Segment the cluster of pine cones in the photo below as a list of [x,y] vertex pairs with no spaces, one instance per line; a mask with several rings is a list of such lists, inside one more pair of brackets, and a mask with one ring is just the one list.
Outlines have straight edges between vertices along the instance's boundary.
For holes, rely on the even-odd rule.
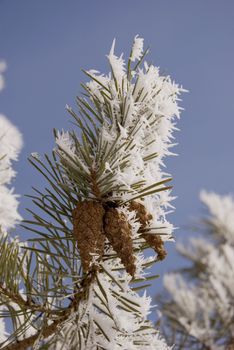
[[[134,277],[135,272],[136,270],[135,259],[133,248],[132,229],[124,213],[120,212],[115,203],[106,203],[104,206],[102,203],[95,201],[86,201],[79,202],[73,212],[73,233],[78,245],[83,271],[87,273],[92,269],[92,264],[95,264],[93,257],[95,256],[99,262],[101,261],[104,254],[105,239],[107,238],[113,249],[117,254],[129,274]],[[148,233],[142,233],[141,235],[145,240],[147,245],[154,249],[158,256],[158,259],[161,260],[165,258],[166,254],[162,240],[159,235],[155,235]],[[152,217],[152,215],[147,212],[143,204],[135,201],[131,201],[128,209],[136,212],[136,217],[139,221],[141,225],[140,229],[144,231]]]

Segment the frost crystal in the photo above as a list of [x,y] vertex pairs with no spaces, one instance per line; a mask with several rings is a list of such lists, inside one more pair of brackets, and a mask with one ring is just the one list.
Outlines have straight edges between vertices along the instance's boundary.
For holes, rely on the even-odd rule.
[[[147,276],[145,265],[151,265],[155,260],[155,256],[146,258],[140,250],[145,239],[139,229],[147,227],[149,234],[159,234],[161,244],[171,238],[173,227],[167,220],[168,207],[172,210],[170,188],[166,185],[170,179],[164,169],[164,158],[171,153],[172,142],[176,119],[180,117],[179,96],[184,90],[172,81],[170,77],[161,75],[158,67],[146,64],[131,71],[129,63],[141,60],[143,52],[143,39],[136,36],[131,51],[128,68],[122,54],[119,58],[115,53],[115,39],[107,57],[111,67],[111,73],[104,75],[93,69],[86,72],[91,79],[84,87],[90,98],[77,98],[82,118],[76,115],[72,108],[67,106],[67,110],[75,119],[83,135],[81,144],[74,132],[56,132],[57,152],[63,169],[63,177],[68,185],[74,187],[75,183],[83,202],[99,198],[114,203],[120,203],[117,209],[105,209],[106,213],[117,212],[128,220],[133,242],[132,249],[135,267],[129,270],[131,275],[143,281]],[[79,305],[79,310],[64,322],[60,332],[51,339],[51,349],[58,349],[56,345],[63,343],[63,334],[67,334],[65,347],[73,348],[79,340],[80,349],[124,349],[128,350],[169,349],[147,318],[150,311],[151,299],[145,294],[141,297],[130,288],[131,277],[126,271],[125,261],[119,251],[125,242],[112,239],[107,235],[109,243],[105,245],[104,255],[99,259],[101,273],[97,273],[97,280],[92,283],[89,300]],[[129,203],[134,200],[140,201],[150,215],[150,222],[143,227],[137,218],[136,211],[132,210]],[[84,178],[88,179],[87,184],[81,184]],[[82,336],[81,329],[88,332]]]
[[17,210],[18,206],[18,199],[17,201],[18,195],[14,194],[13,189],[9,189],[5,186],[0,186],[0,200],[1,198],[0,205],[0,224],[3,229],[6,230],[6,229],[14,227],[16,223],[20,221],[22,219]]
[[[125,61],[123,54],[119,56],[115,53],[115,39],[107,57],[110,65],[110,72],[106,75],[94,70],[84,71],[91,81],[81,85],[85,92],[76,99],[79,112],[77,114],[71,107],[65,106],[79,130],[55,132],[56,147],[53,152],[53,161],[46,157],[47,167],[34,155],[32,161],[36,167],[46,169],[52,191],[46,188],[46,195],[37,195],[36,203],[40,209],[50,216],[49,220],[35,215],[33,224],[48,227],[48,233],[52,239],[48,239],[48,250],[53,260],[55,245],[65,250],[61,257],[65,263],[66,267],[61,264],[61,273],[66,276],[63,280],[68,279],[66,286],[62,286],[59,292],[53,284],[53,278],[45,280],[53,285],[48,287],[51,293],[62,292],[60,305],[63,312],[62,318],[59,310],[51,319],[58,321],[58,327],[44,340],[49,350],[71,349],[88,350],[100,349],[107,350],[170,350],[158,331],[148,319],[151,309],[151,299],[146,293],[138,294],[137,291],[146,288],[148,280],[153,279],[147,270],[157,261],[165,257],[164,242],[170,239],[174,226],[167,221],[167,213],[172,209],[169,183],[171,179],[165,170],[164,161],[165,157],[172,154],[171,150],[176,121],[180,117],[179,96],[184,90],[172,81],[170,77],[160,74],[159,68],[140,61],[143,54],[143,40],[136,35],[129,59]],[[145,256],[144,251],[149,247],[155,248],[152,256]],[[56,259],[55,266],[60,268],[60,259]],[[78,270],[74,272],[74,262]]]
[[[105,263],[104,267],[109,274],[100,274],[98,277],[98,284],[95,283],[89,293],[89,298],[86,302],[80,303],[79,308],[76,313],[73,313],[69,319],[64,322],[59,331],[50,341],[53,345],[49,349],[59,349],[58,345],[63,343],[63,335],[66,334],[66,345],[65,349],[71,349],[79,342],[81,345],[79,349],[93,350],[99,347],[107,350],[111,349],[122,350],[149,350],[153,349],[166,350],[170,349],[157,331],[153,329],[152,324],[146,319],[150,311],[150,305],[151,299],[145,295],[141,297],[136,293],[126,284],[124,286],[124,280],[120,282],[120,273],[111,271],[112,267],[110,263]],[[105,296],[103,300],[103,289],[105,292]],[[114,283],[115,280],[119,282],[118,284]]]
[[[14,194],[13,190],[6,187],[9,184],[16,173],[12,168],[12,161],[18,160],[17,159],[23,143],[21,134],[19,131],[4,115],[0,114],[0,226],[3,231],[13,227],[21,218],[17,211],[18,204],[17,195]],[[5,70],[6,66],[0,62],[0,74]]]
[[203,203],[207,206],[212,216],[211,216],[209,220],[211,224],[215,226],[219,235],[225,235],[225,239],[232,244],[234,244],[234,200],[232,195],[221,196],[212,192],[210,193],[205,191],[201,191],[200,198]]
[[132,62],[137,61],[135,60],[140,60],[140,59],[142,56],[143,52],[143,48],[144,40],[143,38],[139,38],[138,35],[134,38],[134,41],[130,58]]
[[22,137],[19,131],[4,115],[0,114],[0,141],[1,139],[0,146],[0,154],[8,161],[13,160],[17,160],[18,156],[19,153],[22,147],[23,142],[22,141]]
[[[234,325],[233,321],[234,317],[233,305],[234,295],[234,221],[234,201],[233,197],[229,195],[223,196],[210,192],[202,191],[200,195],[201,200],[208,208],[209,214],[205,221],[206,228],[210,234],[209,240],[198,237],[193,237],[190,241],[190,247],[181,245],[178,246],[179,252],[193,263],[187,270],[187,275],[184,276],[178,272],[169,274],[164,277],[164,286],[171,296],[171,301],[167,303],[163,304],[165,319],[173,330],[172,332],[177,331],[179,341],[180,331],[185,337],[184,349],[197,349],[199,344],[208,348],[223,350],[228,348],[232,343],[234,332]],[[191,276],[189,282],[187,276]]]

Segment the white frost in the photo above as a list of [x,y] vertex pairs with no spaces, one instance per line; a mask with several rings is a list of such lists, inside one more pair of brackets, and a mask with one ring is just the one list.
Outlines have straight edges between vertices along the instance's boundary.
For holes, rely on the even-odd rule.
[[191,268],[193,278],[190,280],[178,272],[165,275],[164,280],[164,286],[171,296],[171,298],[168,303],[168,307],[164,306],[169,319],[182,327],[184,333],[194,341],[213,349],[226,349],[226,347],[220,347],[219,343],[228,344],[229,340],[234,334],[234,326],[233,322],[234,316],[233,302],[234,298],[234,198],[230,195],[222,196],[212,192],[202,191],[200,195],[202,202],[206,205],[209,212],[203,224],[209,233],[209,239],[198,237],[194,237],[190,239],[190,244],[182,245],[181,243],[178,247],[179,252],[192,263]]
[[[17,195],[14,193],[13,189],[9,189],[7,186],[12,180],[16,173],[12,167],[12,161],[18,160],[18,156],[23,144],[22,137],[21,133],[19,131],[4,115],[0,114],[0,226],[3,232],[4,231],[15,226],[21,219],[21,217],[17,211],[18,205]],[[6,66],[4,62],[0,62],[0,79],[1,77],[1,73],[5,70]],[[0,91],[1,89],[1,79],[0,81]]]
[[139,38],[138,36],[139,35],[135,36],[133,45],[130,59],[131,59],[132,63],[133,62],[137,60],[140,60],[141,56],[142,56],[143,52],[144,39],[143,38]]
[[[141,225],[134,211],[129,210],[129,200],[139,200],[153,216],[148,228],[150,233],[160,235],[164,241],[170,239],[174,226],[167,221],[167,213],[174,208],[170,205],[173,198],[168,187],[169,176],[165,171],[164,161],[165,157],[172,154],[171,150],[176,121],[179,117],[181,109],[178,105],[180,93],[185,91],[167,76],[161,75],[158,67],[146,64],[141,68],[129,70],[122,55],[115,55],[115,39],[108,56],[111,72],[104,76],[96,70],[86,71],[91,79],[84,87],[90,98],[79,98],[81,118],[76,118],[72,109],[67,107],[68,111],[81,124],[90,123],[86,129],[80,126],[83,137],[82,141],[76,140],[73,133],[63,131],[56,134],[57,153],[63,168],[63,177],[79,186],[70,173],[75,172],[77,178],[96,175],[98,187],[103,199],[106,195],[110,201],[122,200],[118,210],[125,214],[131,226],[136,266],[135,277],[146,283],[147,271],[145,267],[156,261],[156,255],[146,257],[139,249],[145,241],[139,229]],[[147,318],[151,311],[151,298],[145,294],[141,296],[132,290],[130,286],[131,277],[126,271],[113,249],[107,244],[105,250],[105,258],[100,264],[104,272],[99,273],[96,280],[90,288],[88,301],[79,304],[79,308],[62,326],[59,332],[50,340],[53,344],[50,349],[57,349],[57,345],[62,343],[66,333],[66,348],[73,349],[79,344],[81,349],[146,350],[156,349],[160,350],[169,349],[159,332]],[[143,53],[143,39],[135,36],[129,63],[139,60]],[[87,194],[83,195],[83,186],[80,191],[82,199],[94,198],[95,194],[92,187],[87,184]],[[87,108],[87,112],[82,114],[83,108]],[[98,118],[92,123],[91,117]],[[111,192],[109,183],[111,178]],[[143,197],[139,199],[139,192]],[[95,141],[85,142],[90,139]],[[156,188],[156,193],[151,192]],[[78,148],[76,142],[80,142]]]

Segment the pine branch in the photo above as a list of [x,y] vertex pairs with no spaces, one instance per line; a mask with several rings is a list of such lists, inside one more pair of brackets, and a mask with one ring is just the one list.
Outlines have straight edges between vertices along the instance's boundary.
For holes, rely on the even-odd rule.
[[[4,287],[5,297],[19,305],[18,315],[22,310],[25,319],[21,322],[14,322],[15,331],[9,339],[10,343],[3,350],[20,349],[46,342],[49,348],[60,343],[61,339],[64,346],[81,350],[91,348],[110,349],[114,341],[120,347],[138,349],[165,345],[152,325],[147,319],[150,308],[150,299],[146,295],[138,296],[137,291],[149,287],[147,281],[156,276],[147,276],[145,270],[166,256],[161,235],[165,239],[169,238],[173,227],[166,222],[164,209],[169,205],[171,187],[166,184],[172,179],[162,171],[163,158],[170,153],[172,134],[174,127],[174,117],[180,115],[176,99],[182,90],[168,77],[161,76],[158,69],[144,62],[143,38],[135,37],[127,67],[122,56],[117,57],[114,52],[115,40],[109,54],[110,74],[106,76],[84,71],[91,81],[82,85],[84,89],[83,97],[77,97],[78,113],[67,107],[78,131],[62,132],[54,130],[56,146],[51,157],[45,155],[43,160],[33,153],[29,161],[43,176],[47,184],[44,191],[33,188],[34,193],[30,197],[35,208],[27,209],[32,218],[23,222],[22,227],[36,234],[23,249],[22,258],[18,253],[13,257],[14,275],[7,269],[0,272],[10,280]],[[41,331],[22,340],[31,324]],[[147,258],[143,253],[150,246],[155,252],[154,256]],[[27,318],[27,310],[33,315],[34,319]],[[27,297],[26,301],[20,291],[20,286]],[[9,302],[8,313],[14,313]],[[13,284],[16,275],[19,283]],[[49,325],[48,320],[54,321]]]
[[6,346],[0,349],[4,350],[25,350],[29,347],[33,345],[38,338],[38,337],[42,336],[45,338],[47,338],[56,332],[57,327],[69,317],[69,315],[67,315],[58,320],[54,321],[51,325],[46,325],[46,327],[38,332],[37,334],[31,336],[12,344]]

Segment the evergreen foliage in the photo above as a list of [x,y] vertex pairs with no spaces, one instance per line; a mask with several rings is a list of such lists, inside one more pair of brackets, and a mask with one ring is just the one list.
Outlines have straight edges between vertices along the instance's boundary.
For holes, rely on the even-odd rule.
[[234,223],[234,201],[231,195],[222,196],[215,193],[202,191],[201,194],[201,199],[208,209],[209,213],[201,222],[198,228],[207,238],[199,237],[190,238],[189,248],[187,245],[178,245],[178,250],[189,262],[188,267],[169,274],[164,277],[165,288],[169,294],[167,299],[163,298],[161,306],[163,315],[161,323],[166,337],[171,344],[175,344],[175,349],[206,349],[229,350],[233,349],[234,343]]
[[[167,76],[160,76],[158,68],[146,63],[145,56],[148,50],[143,51],[143,39],[136,37],[126,66],[122,55],[118,58],[114,52],[115,40],[108,56],[111,72],[107,75],[103,75],[94,70],[84,72],[90,81],[82,85],[84,94],[76,99],[78,112],[67,106],[74,123],[74,129],[68,132],[54,130],[56,147],[50,156],[45,155],[43,159],[34,152],[28,161],[43,175],[47,183],[43,192],[35,187],[31,198],[35,209],[28,209],[32,219],[23,221],[22,227],[35,235],[24,244],[4,236],[1,241],[0,300],[2,307],[0,317],[12,319],[13,333],[5,337],[0,346],[2,350],[25,349],[62,349],[73,350],[124,349],[129,350],[168,349],[167,345],[147,317],[151,309],[151,299],[145,293],[140,296],[137,291],[144,290],[154,277],[148,272],[148,268],[165,256],[163,242],[170,239],[173,227],[166,219],[166,208],[170,207],[170,176],[162,171],[164,157],[171,154],[172,133],[175,128],[175,118],[179,117],[180,109],[177,104],[179,94],[183,90]],[[150,245],[157,253],[147,258],[143,253]],[[144,208],[147,219],[143,222],[137,208]]]

